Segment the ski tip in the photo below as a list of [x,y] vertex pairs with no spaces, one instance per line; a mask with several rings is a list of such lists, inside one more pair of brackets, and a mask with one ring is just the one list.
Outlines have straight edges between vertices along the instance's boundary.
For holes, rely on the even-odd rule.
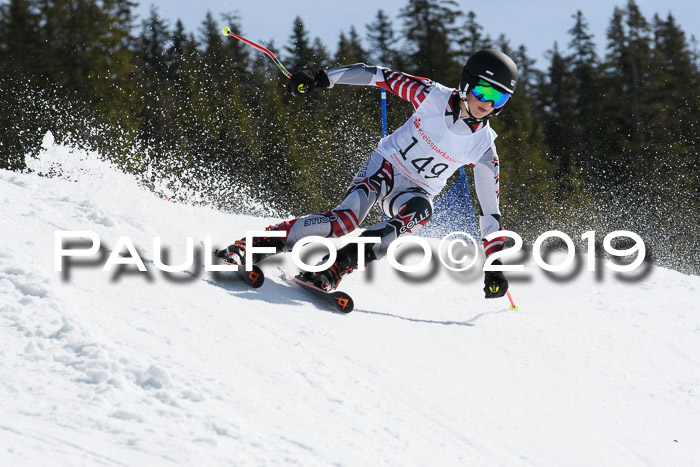
[[352,298],[348,295],[343,293],[336,293],[333,297],[336,303],[335,308],[342,313],[347,314],[353,311],[354,307],[354,303]]
[[341,291],[327,292],[319,288],[308,282],[301,280],[297,277],[292,278],[297,284],[311,292],[313,294],[321,298],[332,307],[332,309],[341,313],[347,314],[353,311],[354,307],[353,299],[346,293]]
[[224,27],[222,31],[222,34],[228,37],[230,30],[231,32],[230,27]]
[[259,288],[263,285],[265,278],[264,274],[258,266],[254,265],[252,271],[245,271],[245,274],[247,274],[249,285],[254,288]]

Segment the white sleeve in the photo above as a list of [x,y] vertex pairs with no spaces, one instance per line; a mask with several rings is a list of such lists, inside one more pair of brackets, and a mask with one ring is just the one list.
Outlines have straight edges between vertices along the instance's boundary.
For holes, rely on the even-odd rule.
[[362,63],[358,63],[348,66],[327,70],[326,73],[329,79],[331,88],[336,84],[343,84],[367,86],[376,86],[378,82],[384,80],[384,68],[375,66],[369,66]]
[[[492,144],[473,167],[474,173],[475,187],[480,208],[479,217],[479,222],[482,239],[494,232],[501,230],[501,216],[499,208],[499,159],[496,151],[495,144]],[[504,238],[500,237],[488,243],[484,242],[485,253],[487,257],[492,253],[502,249]]]

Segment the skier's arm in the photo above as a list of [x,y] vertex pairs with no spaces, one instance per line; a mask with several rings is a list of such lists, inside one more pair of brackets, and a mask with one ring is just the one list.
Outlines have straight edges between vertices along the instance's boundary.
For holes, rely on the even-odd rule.
[[[480,207],[480,226],[482,238],[502,230],[499,206],[499,161],[495,146],[493,144],[483,155],[477,163],[473,166],[474,170],[475,186]],[[503,273],[499,271],[485,271],[484,280],[484,286],[485,298],[496,298],[504,296],[508,290],[508,282]],[[487,258],[497,252],[502,250],[505,240],[504,235],[499,235],[489,241],[484,240],[484,250]],[[495,260],[492,264],[501,264],[499,260]]]
[[[499,206],[499,161],[495,146],[493,145],[484,154],[478,162],[473,166],[476,191],[480,207],[480,225],[482,239],[495,232],[502,230]],[[486,257],[502,249],[505,239],[502,235],[488,242],[484,240],[484,248]]]
[[[359,63],[326,71],[322,70],[315,71],[305,70],[294,74],[290,77],[289,90],[296,95],[304,95],[316,89],[326,87],[332,87],[337,84],[365,86],[377,86],[410,102],[417,108],[424,100],[434,83],[426,78],[417,77],[378,66],[370,66]],[[299,92],[299,85],[307,86],[308,92]]]
[[369,66],[362,63],[358,63],[349,66],[328,70],[327,74],[332,87],[336,84],[375,86],[382,88],[410,102],[417,108],[424,100],[434,83],[428,79],[414,76],[391,70],[385,67],[377,66]]

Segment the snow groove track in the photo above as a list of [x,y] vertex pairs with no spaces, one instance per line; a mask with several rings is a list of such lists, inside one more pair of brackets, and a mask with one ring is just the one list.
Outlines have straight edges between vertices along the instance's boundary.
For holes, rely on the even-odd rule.
[[[526,262],[526,274],[510,277],[521,311],[509,312],[507,301],[484,301],[480,273],[455,275],[438,268],[429,281],[399,275],[383,262],[343,280],[343,287],[354,297],[356,309],[349,316],[326,311],[280,276],[278,269],[295,270],[288,258],[275,258],[263,264],[268,279],[258,292],[225,275],[162,273],[147,262],[148,274],[129,267],[117,273],[101,272],[104,255],[71,266],[67,275],[53,271],[55,230],[89,230],[97,233],[108,251],[120,236],[131,237],[143,258],[152,258],[152,237],[160,236],[174,263],[183,261],[186,236],[200,239],[210,235],[218,245],[229,243],[248,230],[260,230],[274,221],[169,203],[138,187],[133,180],[87,154],[52,145],[36,165],[63,167],[61,179],[0,171],[0,465],[281,465],[384,465],[577,466],[700,465],[700,318],[697,305],[700,279],[660,268],[637,280],[625,281],[612,274],[574,274],[570,281],[555,281]],[[82,162],[71,168],[71,156]]]

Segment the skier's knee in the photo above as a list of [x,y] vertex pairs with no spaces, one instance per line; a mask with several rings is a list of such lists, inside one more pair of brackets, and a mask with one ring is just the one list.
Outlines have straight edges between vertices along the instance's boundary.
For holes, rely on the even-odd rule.
[[433,212],[433,208],[432,204],[428,199],[418,196],[416,196],[407,201],[399,210],[399,214],[397,215],[397,219],[406,219],[406,223],[412,221],[416,224],[420,224],[421,226],[428,222],[432,216]]

